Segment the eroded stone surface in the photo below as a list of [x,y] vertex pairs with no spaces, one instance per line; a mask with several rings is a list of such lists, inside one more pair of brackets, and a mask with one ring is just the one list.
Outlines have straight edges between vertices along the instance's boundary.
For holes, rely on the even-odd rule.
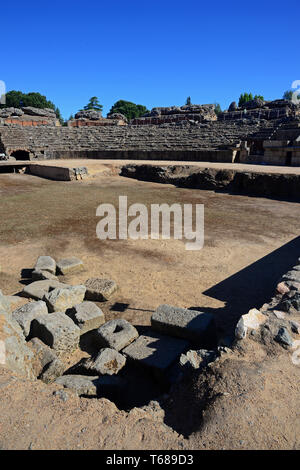
[[238,322],[236,326],[235,332],[235,336],[238,340],[242,339],[246,336],[248,329],[257,330],[260,326],[261,325],[267,321],[268,317],[260,312],[260,311],[254,308],[254,309],[249,310],[248,314],[243,315]]
[[86,290],[85,286],[81,285],[76,286],[72,286],[60,287],[54,289],[44,296],[44,300],[45,300],[48,306],[50,312],[61,311],[59,312],[64,312],[69,309],[82,302],[84,298]]
[[89,376],[91,377],[80,375],[66,375],[60,377],[56,379],[55,383],[59,384],[66,388],[70,389],[76,392],[79,396],[83,395],[90,396],[97,396],[99,387],[99,379],[96,375],[95,377]]
[[75,373],[75,371],[81,374],[98,375],[112,375],[116,374],[124,367],[126,362],[126,358],[121,354],[114,349],[108,348],[102,348],[96,356],[90,358],[86,358],[82,359],[79,363],[72,368],[72,373]]
[[103,325],[95,332],[94,339],[98,346],[102,348],[106,347],[116,349],[117,351],[121,350],[127,346],[138,337],[138,331],[127,321],[123,319],[116,319],[108,322]]
[[190,350],[180,356],[180,361],[179,361],[181,366],[186,366],[186,365],[190,366],[195,369],[198,369],[204,367],[208,364],[212,362],[216,359],[218,355],[216,351],[212,350],[209,350],[201,349],[199,350]]
[[59,360],[53,350],[37,338],[33,338],[28,342],[28,346],[33,350],[34,354],[34,358],[32,361],[32,366],[37,378],[38,377],[46,383],[53,382],[57,377],[61,376],[64,371],[65,367],[63,363]]
[[57,264],[57,268],[59,273],[63,275],[82,270],[83,268],[83,262],[79,258],[73,257],[68,257],[70,258],[65,258],[58,261]]
[[38,317],[32,321],[32,335],[38,338],[57,352],[57,354],[61,354],[74,351],[79,345],[80,330],[70,318],[62,312],[55,312],[48,315]]
[[43,300],[44,296],[50,291],[53,290],[58,287],[67,287],[67,285],[55,280],[39,280],[41,281],[36,281],[31,283],[24,287],[23,292],[23,296],[31,298],[37,300]]
[[117,290],[117,286],[116,282],[112,280],[95,278],[90,278],[85,282],[86,290],[86,300],[103,301],[107,301],[113,294]]
[[22,329],[24,336],[28,337],[30,333],[31,324],[34,319],[42,315],[47,315],[48,311],[46,303],[43,301],[37,301],[35,302],[31,302],[13,311],[12,316],[15,321],[19,324]]
[[39,271],[47,271],[55,275],[56,271],[56,263],[54,259],[49,256],[40,256],[37,260],[36,264],[35,265],[34,270]]
[[44,270],[36,270],[36,269],[32,271],[32,277],[33,281],[44,280],[58,280],[57,276],[48,271]]
[[185,340],[166,336],[149,330],[146,335],[141,335],[138,339],[124,349],[122,353],[131,360],[139,363],[140,365],[151,369],[158,378],[161,379],[166,371],[180,356],[189,346],[189,342]]
[[164,334],[182,338],[199,343],[204,343],[216,341],[216,332],[214,318],[211,313],[195,311],[168,305],[160,305],[151,318],[151,322],[152,328]]
[[105,323],[105,319],[104,314],[100,308],[92,302],[89,301],[85,301],[73,307],[73,308],[66,311],[66,314],[77,324],[80,329],[81,334],[83,334],[94,329],[98,328]]

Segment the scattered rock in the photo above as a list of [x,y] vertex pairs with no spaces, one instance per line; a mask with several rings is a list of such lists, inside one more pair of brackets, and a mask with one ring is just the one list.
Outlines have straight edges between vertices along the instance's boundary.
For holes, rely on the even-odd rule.
[[275,338],[276,341],[281,344],[285,346],[293,346],[293,340],[290,335],[288,331],[285,327],[280,327],[282,328],[279,328],[278,332]]
[[136,328],[132,326],[129,322],[123,319],[114,319],[102,325],[95,333],[94,341],[102,348],[112,348],[118,351],[123,349],[135,340],[139,336]]
[[42,315],[48,315],[48,311],[46,303],[43,301],[38,301],[34,302],[31,302],[13,311],[12,316],[15,321],[19,324],[26,339],[30,335],[31,324],[34,319]]
[[86,290],[86,294],[85,298],[88,300],[101,301],[107,301],[111,296],[117,289],[117,285],[115,281],[104,279],[94,278],[90,278],[85,282]]
[[22,292],[23,296],[37,300],[43,300],[45,295],[50,291],[58,287],[67,287],[67,285],[55,280],[42,280],[40,281],[36,281],[31,283],[24,287],[23,291]]
[[39,271],[47,271],[55,275],[56,271],[56,263],[54,259],[49,256],[40,256],[37,260],[36,264],[35,265],[34,270]]
[[209,350],[202,349],[198,350],[190,350],[186,353],[181,355],[180,358],[180,362],[179,360],[181,366],[186,366],[186,365],[190,366],[195,369],[203,368],[216,359],[218,355],[216,351],[212,350]]
[[292,331],[293,332],[297,334],[300,334],[300,323],[299,323],[295,321],[290,321],[290,323]]
[[285,294],[282,298],[279,304],[276,306],[276,310],[280,310],[284,312],[290,313],[291,310],[294,309],[298,312],[300,312],[300,292],[293,290],[291,290],[291,291]]
[[69,395],[67,391],[63,390],[58,390],[53,393],[53,395],[58,397],[64,402],[65,402],[69,399]]
[[97,355],[91,358],[86,358],[82,359],[79,363],[72,367],[69,372],[73,374],[74,373],[92,375],[112,375],[116,374],[124,367],[126,362],[126,358],[121,354],[114,349],[108,348],[102,348]]
[[76,286],[58,287],[46,294],[44,298],[48,306],[50,312],[56,312],[54,311],[64,312],[69,309],[82,302],[84,298],[86,290],[85,286],[81,285]]
[[79,396],[83,395],[90,396],[97,396],[99,387],[99,377],[90,377],[79,375],[66,375],[60,377],[56,379],[55,383],[61,385],[66,388],[70,389],[76,392]]
[[283,281],[288,280],[286,281],[300,282],[300,271],[298,270],[292,270],[283,275],[282,279]]
[[160,305],[151,318],[151,322],[152,328],[164,334],[178,337],[202,344],[212,343],[216,342],[216,330],[214,318],[211,313],[202,312],[175,307],[167,305]]
[[255,330],[259,329],[260,325],[261,325],[266,322],[268,317],[260,312],[260,311],[254,308],[254,309],[249,310],[248,314],[243,315],[240,319],[236,326],[235,333],[235,335],[236,339],[240,340],[242,339],[246,336],[248,329]]
[[98,328],[105,323],[105,319],[104,314],[100,308],[92,302],[88,301],[85,301],[81,303],[66,311],[66,313],[75,323],[80,329],[80,333],[81,335],[87,332]]
[[83,262],[78,258],[74,257],[70,257],[70,258],[61,259],[61,260],[57,262],[57,268],[60,274],[65,275],[74,272],[79,271],[83,269]]
[[32,335],[42,340],[47,345],[54,349],[58,355],[69,352],[73,352],[79,345],[80,330],[70,318],[62,312],[55,312],[48,315],[40,316],[32,321]]
[[61,376],[64,371],[65,367],[63,363],[58,359],[53,350],[37,338],[33,338],[28,342],[28,346],[33,350],[34,354],[34,358],[32,362],[32,366],[36,376],[46,383],[53,382],[57,377]]
[[279,282],[281,283],[278,283],[276,288],[277,292],[283,295],[284,294],[288,293],[290,290],[288,286],[283,282]]

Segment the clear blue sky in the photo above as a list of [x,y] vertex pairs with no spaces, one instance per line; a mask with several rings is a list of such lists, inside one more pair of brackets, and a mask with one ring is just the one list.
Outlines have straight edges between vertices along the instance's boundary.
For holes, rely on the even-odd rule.
[[282,97],[283,92],[291,86],[292,81],[300,79],[299,44],[300,0],[285,2],[264,0],[247,2],[235,1],[161,0],[107,0],[93,1],[89,0],[19,1],[1,2],[1,44],[0,79],[6,82],[7,90],[37,91],[45,95],[59,107],[64,117],[68,117],[86,104],[91,96],[97,96],[104,107],[103,114],[107,113],[114,102],[123,99],[150,107],[158,106],[183,105],[188,95],[194,103],[219,102],[224,109],[244,91],[262,94],[267,100]]

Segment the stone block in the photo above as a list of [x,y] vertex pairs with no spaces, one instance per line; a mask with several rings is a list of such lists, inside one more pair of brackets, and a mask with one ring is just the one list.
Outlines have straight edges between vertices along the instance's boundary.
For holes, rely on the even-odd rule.
[[190,350],[180,356],[180,360],[179,362],[181,366],[188,366],[193,368],[196,369],[202,368],[206,366],[210,363],[214,361],[218,357],[218,353],[213,350],[209,350],[201,349],[199,350]]
[[55,280],[39,280],[41,281],[36,281],[31,283],[24,287],[23,292],[23,296],[37,300],[43,300],[44,296],[49,292],[54,289],[58,287],[67,287],[67,285]]
[[117,285],[115,281],[106,279],[90,278],[85,282],[86,290],[86,299],[96,301],[107,301],[117,289]]
[[31,302],[13,311],[12,316],[15,321],[19,324],[22,330],[25,337],[26,338],[30,335],[31,324],[34,319],[42,315],[47,315],[48,311],[46,303],[43,301],[34,301],[36,302]]
[[166,336],[149,330],[145,335],[141,335],[138,339],[124,349],[122,352],[129,360],[136,362],[142,366],[151,369],[154,374],[159,380],[163,379],[167,369],[172,365],[189,346],[189,342],[185,340]]
[[151,318],[151,322],[152,328],[161,333],[189,340],[190,341],[205,345],[216,341],[216,330],[214,318],[211,313],[196,311],[186,309],[167,305],[160,305]]
[[54,289],[44,296],[44,300],[45,300],[48,306],[50,312],[61,311],[59,312],[64,312],[69,309],[82,302],[84,298],[86,290],[85,286],[81,285],[76,286],[72,286],[60,287]]
[[0,314],[5,314],[9,312],[10,310],[10,303],[8,299],[3,294],[1,290],[0,291]]
[[83,263],[79,258],[73,257],[68,258],[62,259],[57,262],[57,268],[59,273],[63,275],[64,275],[78,271],[82,270],[83,268]]
[[80,329],[80,333],[81,335],[87,332],[98,328],[105,323],[105,319],[104,314],[100,308],[92,302],[88,301],[85,301],[81,303],[66,311],[66,313],[74,322]]
[[95,332],[94,339],[98,346],[102,348],[111,348],[116,349],[118,352],[127,346],[138,337],[138,332],[134,326],[124,319],[114,319],[104,324]]
[[36,376],[46,383],[50,383],[63,374],[65,367],[63,363],[57,357],[53,350],[37,338],[33,338],[26,344],[32,349],[34,353],[34,357],[32,361],[32,366]]
[[122,393],[125,387],[125,383],[123,379],[117,376],[109,376],[105,375],[100,377],[96,376],[72,375],[64,375],[55,380],[55,384],[56,383],[74,391],[80,396],[84,396],[105,397],[114,398],[118,399]]
[[108,348],[102,348],[96,356],[89,358],[84,358],[77,364],[70,369],[70,373],[74,373],[92,375],[115,375],[125,366],[126,360],[124,356],[114,349]]
[[56,271],[56,263],[54,259],[49,256],[40,256],[37,260],[36,264],[35,265],[34,270],[39,271],[47,271],[55,275]]
[[61,385],[65,388],[70,389],[74,391],[80,396],[82,395],[87,396],[97,396],[99,387],[99,379],[96,375],[95,377],[89,376],[91,377],[80,375],[65,375],[56,379],[54,383]]
[[33,281],[46,280],[54,280],[58,281],[58,280],[57,276],[53,274],[48,271],[42,270],[36,270],[36,269],[32,271],[32,275],[31,276],[33,280]]
[[38,338],[53,349],[55,350],[58,355],[65,353],[70,353],[79,347],[80,330],[70,318],[62,312],[55,312],[48,315],[44,315],[37,318],[32,321],[32,336]]

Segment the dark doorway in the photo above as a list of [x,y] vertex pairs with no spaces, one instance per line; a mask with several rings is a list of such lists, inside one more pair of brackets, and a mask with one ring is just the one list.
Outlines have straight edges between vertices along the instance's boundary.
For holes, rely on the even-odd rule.
[[290,150],[288,153],[287,151],[286,158],[285,164],[288,166],[291,166],[292,162],[292,153]]
[[240,163],[240,151],[237,151],[234,161],[234,163]]
[[11,157],[13,157],[17,159],[15,160],[19,160],[23,161],[26,160],[30,160],[29,153],[28,151],[22,150],[17,150],[13,152],[12,151]]

